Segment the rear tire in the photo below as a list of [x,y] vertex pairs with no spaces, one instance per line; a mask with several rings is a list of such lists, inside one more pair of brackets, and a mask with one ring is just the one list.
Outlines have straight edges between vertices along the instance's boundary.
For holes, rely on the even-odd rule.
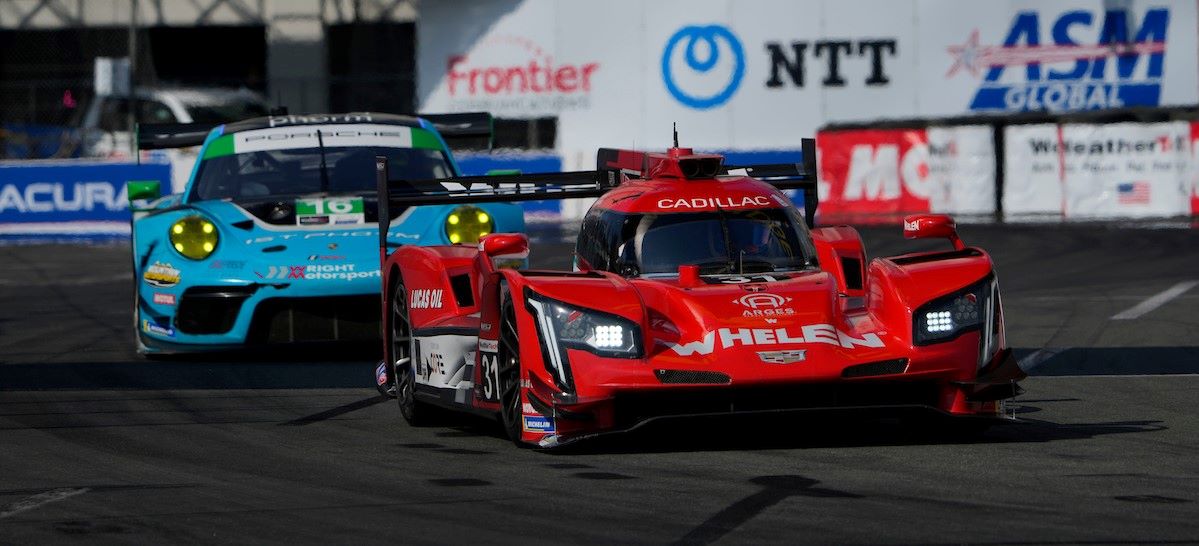
[[396,398],[401,414],[407,423],[412,426],[423,426],[428,422],[431,408],[427,404],[416,399],[415,373],[412,331],[408,312],[406,292],[402,279],[397,272],[389,291],[389,330],[387,334],[387,340],[390,348],[392,381],[396,384]]
[[520,339],[516,321],[516,315],[511,296],[506,284],[501,286],[501,322],[498,358],[498,382],[501,424],[510,439],[519,447],[530,447],[522,439],[523,398],[521,394],[520,383],[522,372],[519,349]]

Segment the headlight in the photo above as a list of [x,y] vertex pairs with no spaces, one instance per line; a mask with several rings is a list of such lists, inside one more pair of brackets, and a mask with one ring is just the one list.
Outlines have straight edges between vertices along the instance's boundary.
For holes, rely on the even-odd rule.
[[189,216],[175,222],[169,229],[169,239],[174,249],[183,256],[195,260],[201,260],[207,258],[217,247],[219,240],[219,234],[214,224],[202,216]]
[[452,210],[445,220],[445,230],[448,240],[453,244],[476,244],[481,237],[494,232],[494,222],[487,212],[477,207],[469,205],[461,205]]
[[622,358],[640,358],[642,354],[639,326],[625,318],[591,309],[580,308],[542,296],[526,288],[525,295],[528,309],[534,317],[542,342],[542,355],[548,369],[556,378],[563,389],[573,389],[566,348],[580,349],[602,356]]
[[968,331],[979,329],[993,312],[992,301],[998,298],[993,296],[994,278],[989,276],[982,281],[951,294],[939,298],[919,307],[914,316],[914,340],[916,345],[924,345],[951,340]]

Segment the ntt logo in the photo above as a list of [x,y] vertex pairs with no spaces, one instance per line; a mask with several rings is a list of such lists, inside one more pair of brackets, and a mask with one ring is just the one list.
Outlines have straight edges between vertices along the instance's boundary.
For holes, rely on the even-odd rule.
[[719,25],[685,26],[673,34],[666,43],[661,62],[663,81],[669,93],[683,105],[696,109],[707,109],[722,105],[730,99],[738,89],[745,72],[745,56],[741,42],[727,27]]

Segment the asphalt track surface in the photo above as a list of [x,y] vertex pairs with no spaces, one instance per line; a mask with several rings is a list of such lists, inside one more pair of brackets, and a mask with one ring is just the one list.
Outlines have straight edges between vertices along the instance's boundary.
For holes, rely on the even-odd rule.
[[[1095,226],[981,226],[962,228],[963,238],[990,250],[997,262],[1012,343],[1032,375],[1014,407],[1022,422],[993,428],[977,439],[948,438],[907,422],[842,420],[821,416],[672,422],[558,453],[515,449],[490,423],[460,419],[417,430],[404,425],[394,404],[374,395],[368,354],[314,353],[210,356],[182,361],[144,361],[132,351],[128,246],[0,246],[0,544],[61,543],[615,543],[1126,544],[1199,542],[1199,286],[1199,230]],[[914,248],[893,228],[862,230],[872,257]],[[570,245],[547,243],[534,246],[534,265],[565,266]]]

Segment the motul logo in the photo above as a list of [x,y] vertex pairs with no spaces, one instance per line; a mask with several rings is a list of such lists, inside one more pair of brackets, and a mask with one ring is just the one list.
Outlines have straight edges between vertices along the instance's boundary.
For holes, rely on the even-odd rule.
[[912,195],[921,198],[926,198],[930,195],[929,170],[928,166],[929,152],[927,144],[921,143],[911,147],[900,158],[899,147],[893,144],[881,144],[877,146],[866,144],[855,145],[852,149],[848,174],[843,194],[844,200],[873,200],[896,199],[901,196],[901,184]]
[[883,347],[883,342],[876,333],[867,333],[858,338],[841,331],[829,324],[814,324],[800,327],[798,333],[788,328],[723,328],[706,333],[702,340],[681,344],[667,344],[671,349],[681,356],[706,355],[713,353],[718,338],[722,349],[727,349],[737,345],[746,346],[762,346],[821,343],[840,346],[847,349],[852,349],[859,346],[876,348]]

